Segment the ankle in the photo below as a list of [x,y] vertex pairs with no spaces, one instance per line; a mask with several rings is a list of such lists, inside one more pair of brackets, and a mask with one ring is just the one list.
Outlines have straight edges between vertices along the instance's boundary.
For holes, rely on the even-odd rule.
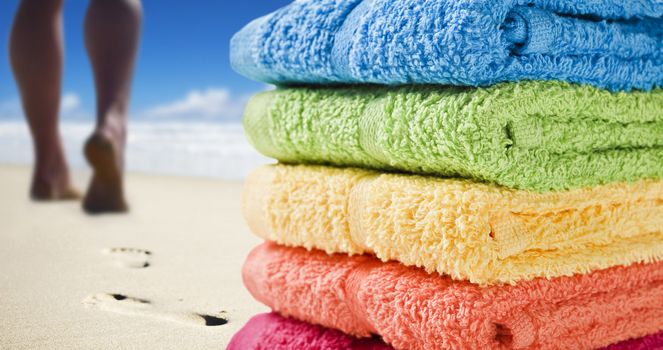
[[35,160],[35,173],[45,177],[49,177],[53,175],[57,175],[68,172],[68,168],[64,148],[62,142],[58,133],[56,132],[53,136],[49,137],[42,135],[35,136],[34,140]]
[[102,118],[99,118],[99,121],[95,129],[95,133],[99,133],[104,136],[111,139],[124,141],[126,138],[127,128],[126,115],[111,113]]
[[65,162],[52,162],[52,161],[45,164],[45,162],[37,162],[34,173],[33,178],[33,182],[50,185],[57,185],[69,182],[70,175],[69,174],[69,170]]

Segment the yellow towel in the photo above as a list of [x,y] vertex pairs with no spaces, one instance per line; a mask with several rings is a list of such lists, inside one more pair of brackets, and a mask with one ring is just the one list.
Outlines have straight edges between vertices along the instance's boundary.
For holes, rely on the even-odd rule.
[[260,168],[247,178],[244,195],[244,214],[253,232],[261,237],[281,244],[353,254],[372,253],[384,261],[393,260],[449,275],[455,279],[465,279],[481,284],[513,283],[538,277],[554,277],[640,262],[647,262],[663,259],[663,181],[646,180],[630,184],[620,183],[562,192],[537,193],[511,189],[463,180],[380,173],[352,168],[343,169],[319,166],[297,166],[277,165]]

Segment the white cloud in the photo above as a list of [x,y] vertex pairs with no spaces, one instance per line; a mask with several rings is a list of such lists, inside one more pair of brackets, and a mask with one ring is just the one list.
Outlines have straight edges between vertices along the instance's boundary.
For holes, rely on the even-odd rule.
[[[142,117],[176,120],[203,119],[209,120],[240,121],[245,106],[250,96],[234,94],[227,88],[209,88],[205,90],[192,90],[180,99],[160,104],[133,114],[129,117],[144,118]],[[60,114],[63,120],[93,120],[93,115],[84,108],[81,96],[74,92],[68,92],[62,95],[60,106]],[[23,119],[23,114],[19,98],[15,97],[0,102],[0,119]]]
[[78,94],[74,92],[66,92],[62,97],[60,103],[60,115],[63,120],[69,119],[84,120],[90,120],[93,118],[92,114],[83,107],[82,100]]
[[240,119],[245,105],[248,100],[248,96],[233,96],[229,89],[223,88],[209,88],[203,91],[199,90],[190,91],[186,96],[178,100],[153,107],[145,111],[145,116],[155,118],[189,119],[194,118],[203,118],[210,119],[231,120],[236,121]]
[[68,92],[62,96],[61,101],[61,112],[66,114],[67,113],[73,112],[79,109],[81,105],[81,100],[77,93]]

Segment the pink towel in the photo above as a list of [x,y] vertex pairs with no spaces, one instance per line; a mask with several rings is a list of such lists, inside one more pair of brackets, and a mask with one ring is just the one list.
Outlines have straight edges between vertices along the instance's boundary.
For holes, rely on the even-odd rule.
[[377,338],[366,338],[360,339],[349,336],[339,331],[283,317],[275,313],[256,315],[232,338],[226,350],[315,350],[392,350],[394,349]]
[[538,279],[514,285],[482,287],[463,281],[457,281],[393,262],[385,264],[371,256],[328,255],[324,252],[278,246],[269,242],[255,248],[248,257],[243,270],[244,283],[255,298],[280,313],[303,321],[337,329],[354,336],[365,337],[377,334],[396,349],[424,350],[447,349],[535,349],[594,349],[632,338],[640,337],[663,330],[663,263],[641,264],[596,271],[590,274],[556,278],[551,280]]
[[641,338],[629,340],[608,346],[605,350],[663,350],[663,331],[658,333],[654,334]]
[[[232,338],[226,350],[261,350],[265,349],[282,350],[394,350],[377,337],[361,339],[355,338],[338,331],[292,319],[286,318],[274,313],[256,315]],[[663,349],[663,332],[644,337],[626,341],[609,346],[603,350],[646,350]]]

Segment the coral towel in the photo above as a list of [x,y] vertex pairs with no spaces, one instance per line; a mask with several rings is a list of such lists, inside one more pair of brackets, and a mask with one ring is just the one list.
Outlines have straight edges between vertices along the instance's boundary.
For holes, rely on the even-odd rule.
[[369,256],[328,255],[320,251],[308,251],[302,248],[288,248],[268,243],[257,247],[249,255],[243,269],[244,284],[255,298],[285,316],[340,330],[353,336],[366,337],[377,334],[396,349],[423,350],[451,349],[594,349],[628,339],[640,337],[663,330],[663,263],[640,264],[597,271],[590,274],[522,282],[515,286],[496,286],[485,288],[463,281],[457,281],[396,263],[383,263]]
[[296,1],[282,9],[252,22],[234,36],[231,42],[231,63],[237,71],[253,79],[276,84],[301,83],[346,83],[478,85],[488,85],[504,81],[531,80],[565,80],[570,82],[585,83],[614,90],[635,88],[644,89],[663,85],[663,2],[657,0],[339,0]]
[[559,190],[622,181],[633,181],[644,178],[663,178],[663,90],[647,93],[614,93],[589,87],[552,82],[528,82],[513,84],[503,84],[484,89],[429,87],[380,88],[370,87],[311,89],[306,88],[284,89],[261,93],[252,98],[245,111],[244,124],[248,138],[259,151],[266,155],[288,163],[318,163],[346,166],[368,167],[383,170],[396,170],[434,175],[470,178],[516,188],[540,191]]
[[359,169],[316,166],[300,166],[277,165],[263,167],[250,175],[245,182],[243,212],[253,232],[262,238],[286,245],[320,249],[330,253],[338,252],[354,254],[371,253],[384,261],[395,260],[479,284],[513,283],[525,279],[566,275],[637,262],[663,259],[663,181],[642,181],[631,184],[620,183],[564,192],[535,193],[461,180],[379,173]]

